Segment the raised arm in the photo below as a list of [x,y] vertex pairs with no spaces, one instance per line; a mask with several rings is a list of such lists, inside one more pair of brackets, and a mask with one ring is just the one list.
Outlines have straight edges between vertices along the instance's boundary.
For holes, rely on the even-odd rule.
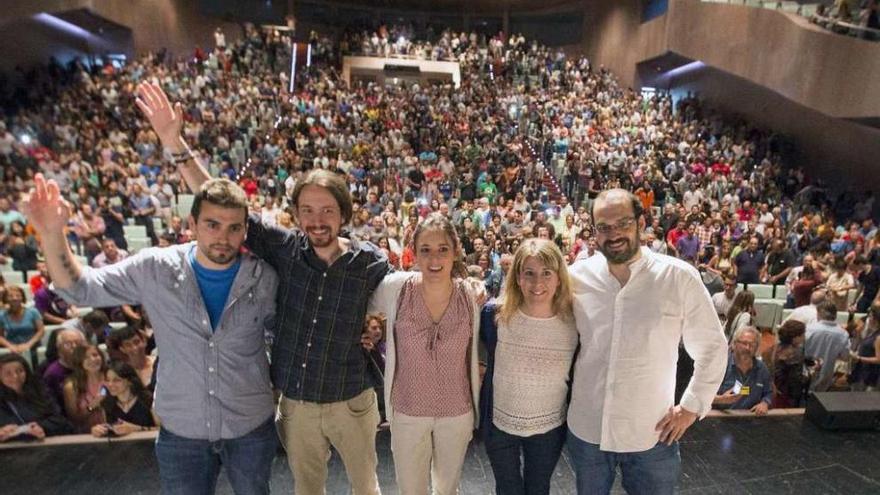
[[159,138],[164,149],[170,152],[175,163],[179,168],[182,177],[191,191],[197,192],[205,181],[209,180],[210,176],[204,166],[200,163],[183,138],[182,133],[183,120],[182,115],[182,107],[180,103],[171,104],[162,88],[158,85],[144,82],[138,85],[136,103],[148,120]]
[[65,231],[71,212],[71,207],[61,196],[59,188],[55,181],[46,181],[42,174],[37,174],[34,180],[36,185],[32,190],[28,199],[23,203],[23,209],[30,223],[40,236],[48,270],[55,286],[62,289],[71,287],[79,280],[82,268],[72,253],[65,235]]
[[64,231],[70,215],[70,205],[61,198],[57,183],[51,180],[47,182],[41,174],[35,176],[35,187],[31,191],[29,198],[23,203],[23,209],[30,223],[40,236],[47,265],[55,289],[69,302],[100,307],[114,306],[127,303],[132,304],[139,304],[142,296],[140,282],[144,274],[140,270],[141,255],[137,255],[101,269],[93,269],[81,266],[71,251]]

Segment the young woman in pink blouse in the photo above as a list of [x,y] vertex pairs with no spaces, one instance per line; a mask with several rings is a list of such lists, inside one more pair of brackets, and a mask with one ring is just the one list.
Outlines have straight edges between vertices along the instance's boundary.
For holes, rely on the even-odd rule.
[[398,487],[402,495],[428,494],[430,484],[434,494],[457,494],[464,457],[478,420],[479,374],[477,356],[479,313],[478,290],[459,277],[463,267],[458,259],[460,251],[459,240],[449,219],[440,214],[430,214],[416,229],[413,236],[417,272],[399,272],[387,276],[374,294],[370,309],[387,315],[385,387],[386,416],[391,425],[392,447]]

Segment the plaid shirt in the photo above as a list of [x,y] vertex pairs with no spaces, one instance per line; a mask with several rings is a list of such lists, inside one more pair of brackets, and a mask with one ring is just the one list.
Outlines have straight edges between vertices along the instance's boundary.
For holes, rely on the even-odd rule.
[[329,266],[317,256],[303,233],[267,226],[261,223],[258,215],[250,214],[248,221],[247,247],[275,268],[279,276],[276,319],[274,323],[275,337],[272,350],[271,374],[274,385],[289,399],[323,403],[349,400],[373,385],[368,373],[366,354],[360,345],[369,298],[391,268],[384,253],[372,244],[351,240],[351,249]]

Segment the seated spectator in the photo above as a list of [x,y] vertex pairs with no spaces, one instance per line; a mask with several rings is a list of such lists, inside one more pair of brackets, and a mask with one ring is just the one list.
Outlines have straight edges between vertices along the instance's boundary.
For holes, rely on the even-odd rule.
[[151,396],[139,378],[137,372],[127,363],[115,362],[110,364],[105,374],[105,382],[108,394],[101,403],[101,408],[103,415],[103,422],[92,427],[91,432],[93,436],[102,437],[111,435],[122,436],[139,431],[146,431],[154,428],[160,423],[151,408],[152,404]]
[[7,309],[0,311],[0,346],[4,347],[17,354],[21,354],[27,352],[31,352],[31,362],[36,362],[36,349],[42,339],[45,329],[42,318],[37,310],[32,307],[26,307],[26,295],[24,289],[14,285],[6,288],[3,298],[3,302]]
[[70,305],[62,297],[52,290],[51,285],[51,281],[47,272],[46,277],[46,282],[34,295],[34,306],[39,311],[44,323],[52,325],[58,325],[69,319],[76,317],[76,308]]
[[42,439],[48,436],[67,434],[73,432],[70,424],[61,414],[57,405],[47,393],[39,379],[33,374],[29,365],[24,358],[16,354],[0,355],[0,441]]
[[73,357],[76,349],[86,343],[83,334],[77,330],[63,328],[55,331],[55,346],[57,353],[57,359],[50,361],[42,375],[43,381],[54,400],[59,404],[63,404],[63,386],[64,382],[73,371]]
[[722,323],[726,323],[727,319],[727,315],[735,301],[737,284],[734,277],[726,276],[723,281],[724,291],[713,294],[712,299],[714,305],[717,313]]
[[737,330],[732,339],[728,365],[726,373],[713,404],[716,409],[747,409],[759,416],[767,415],[772,399],[772,385],[769,371],[763,361],[757,359],[761,336],[760,332],[754,327],[747,326]]
[[31,290],[31,294],[36,294],[42,287],[47,286],[50,282],[47,266],[45,261],[38,261],[37,268],[38,273],[32,276],[28,281]]
[[810,392],[823,392],[828,390],[833,383],[837,360],[849,358],[849,337],[847,333],[836,321],[837,309],[833,302],[826,300],[817,306],[817,321],[806,326],[806,333],[805,354],[821,360],[821,367],[815,379],[811,383]]
[[876,301],[869,308],[866,325],[855,351],[850,354],[855,362],[849,380],[853,390],[860,391],[880,391],[880,337],[880,302]]
[[822,303],[826,301],[827,294],[824,289],[818,289],[811,292],[809,304],[795,308],[784,321],[793,320],[799,321],[808,326],[817,320],[817,307]]
[[39,247],[34,236],[26,232],[24,222],[16,220],[11,222],[5,244],[5,251],[7,256],[12,259],[12,268],[24,274],[28,271],[36,269],[38,260]]
[[103,240],[101,244],[101,252],[95,256],[91,263],[94,268],[99,268],[104,266],[111,265],[128,257],[127,251],[118,248],[116,242],[112,239],[108,237]]
[[155,357],[146,354],[147,340],[143,333],[134,326],[128,326],[120,329],[112,330],[108,339],[108,349],[113,360],[120,359],[130,365],[137,373],[141,382],[151,391],[154,372]]
[[724,329],[728,340],[740,329],[751,325],[755,315],[755,309],[754,304],[755,298],[752,292],[747,290],[743,290],[736,295],[728,311]]
[[72,424],[76,433],[89,433],[92,427],[103,422],[103,415],[100,409],[101,404],[106,394],[104,379],[107,367],[103,353],[95,346],[87,344],[76,348],[72,360],[72,372],[63,384],[63,403],[65,414]]
[[[803,401],[810,378],[809,370],[805,369],[805,362],[804,347],[806,326],[802,322],[795,320],[789,320],[781,325],[778,330],[779,343],[774,350],[772,359],[774,382],[776,392],[772,404],[774,408],[795,408],[803,406]],[[810,359],[814,369],[816,360]]]
[[839,257],[833,261],[833,271],[828,277],[826,281],[826,286],[829,298],[836,306],[838,311],[847,311],[849,306],[848,301],[848,291],[856,288],[855,280],[852,274],[847,271],[847,263],[843,258]]
[[112,329],[109,323],[109,318],[104,310],[96,309],[83,316],[66,321],[61,325],[67,328],[79,330],[85,337],[87,342],[98,344],[104,344]]

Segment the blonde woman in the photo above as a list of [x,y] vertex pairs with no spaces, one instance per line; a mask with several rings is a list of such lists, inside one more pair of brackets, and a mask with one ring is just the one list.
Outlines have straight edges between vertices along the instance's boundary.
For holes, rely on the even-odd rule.
[[559,248],[549,240],[528,239],[517,249],[498,306],[488,305],[483,312],[480,334],[488,352],[488,364],[481,395],[481,421],[487,451],[496,481],[496,493],[511,494],[544,495],[550,492],[550,481],[566,437],[566,418],[569,374],[578,341],[578,334],[572,313],[572,294],[567,265]]
[[430,485],[436,495],[451,495],[457,493],[466,450],[478,423],[479,372],[478,360],[479,297],[476,290],[459,277],[463,272],[459,259],[460,245],[452,223],[441,214],[431,214],[417,226],[413,234],[415,262],[420,272],[399,272],[387,276],[374,293],[369,310],[387,315],[385,382],[384,392],[386,416],[391,428],[391,444],[399,491],[403,495],[427,495]]

